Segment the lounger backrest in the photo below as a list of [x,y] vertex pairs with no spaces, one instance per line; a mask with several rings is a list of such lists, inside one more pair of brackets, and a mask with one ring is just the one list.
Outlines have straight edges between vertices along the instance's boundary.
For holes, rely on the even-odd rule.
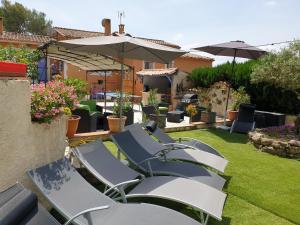
[[159,152],[167,148],[164,147],[164,146],[153,139],[151,137],[143,128],[140,124],[136,123],[128,126],[127,125],[125,129],[130,131],[133,135],[137,142],[139,142],[143,147],[146,150],[152,155],[154,155]]
[[141,175],[127,166],[126,166],[112,155],[100,139],[96,140],[96,141],[81,145],[73,149],[73,150],[80,160],[90,172],[94,174],[97,178],[107,185],[112,186],[125,181],[132,180],[140,176]]
[[160,142],[165,143],[173,143],[177,142],[173,139],[163,131],[159,128],[157,127],[153,133],[152,131],[152,135],[157,138]]
[[239,109],[238,116],[237,120],[240,122],[246,122],[250,123],[254,122],[254,115],[255,109],[255,105],[249,104],[240,104]]
[[[102,206],[107,205],[112,206],[116,204],[114,201],[97,190],[92,186],[73,168],[68,159],[65,158],[60,160],[52,162],[52,163],[38,168],[30,171],[28,173],[29,176],[42,193],[50,202],[65,218],[69,218],[80,212],[89,208]],[[77,221],[87,224],[87,220],[80,216]]]
[[[147,172],[148,172],[147,165],[148,164],[144,163],[140,164],[140,162],[144,161],[144,160],[152,157],[152,155],[145,150],[141,144],[137,142],[130,131],[127,130],[116,134],[113,134],[111,137],[114,142],[118,147],[127,157],[131,162],[135,164],[141,169]],[[155,160],[151,160],[152,163]]]

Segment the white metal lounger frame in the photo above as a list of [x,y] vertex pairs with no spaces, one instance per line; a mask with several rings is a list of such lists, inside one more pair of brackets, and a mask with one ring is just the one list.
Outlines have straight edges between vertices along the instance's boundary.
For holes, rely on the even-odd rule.
[[[145,176],[141,175],[142,178],[140,179],[128,180],[129,181],[122,182],[112,186],[106,190],[103,194],[107,195],[107,196],[112,198],[116,200],[121,200],[125,203],[127,203],[127,196],[125,190],[128,186],[138,183],[142,182],[145,178]],[[200,209],[198,208],[200,215],[201,224],[206,225],[210,216],[208,215],[210,214],[205,213]],[[158,156],[156,157],[152,157],[141,162],[138,164],[141,164],[145,162],[147,162],[150,170],[151,176],[153,176],[153,171],[152,173],[151,167],[150,160],[154,159],[159,158]],[[80,161],[86,168],[89,168],[84,162],[80,160],[79,156],[73,149],[71,150]],[[89,170],[95,177],[98,177],[94,172]],[[203,215],[206,214],[206,217]],[[106,186],[107,188],[107,184],[105,184]],[[102,179],[101,182],[103,182]],[[120,195],[120,197],[117,196]]]
[[88,225],[93,225],[92,218],[91,220],[90,214],[91,212],[98,211],[102,210],[107,209],[111,206],[107,205],[105,206],[96,207],[84,210],[78,213],[72,217],[65,223],[64,224],[64,225],[68,225],[72,223],[72,221],[73,221],[80,216],[84,216],[88,221]]

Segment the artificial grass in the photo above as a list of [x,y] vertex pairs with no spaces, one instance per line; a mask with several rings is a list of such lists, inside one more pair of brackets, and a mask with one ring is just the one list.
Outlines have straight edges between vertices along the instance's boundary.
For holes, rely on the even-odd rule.
[[[290,159],[282,158],[265,153],[257,151],[253,145],[249,143],[246,135],[238,134],[231,134],[227,132],[215,129],[210,129],[206,130],[197,130],[170,134],[174,137],[187,136],[199,139],[209,144],[219,150],[229,161],[229,163],[224,174],[228,182],[225,187],[225,192],[229,193],[254,205],[297,224],[300,224],[300,165],[299,161]],[[263,224],[271,224],[271,221],[267,221]],[[235,213],[239,213],[238,209]]]
[[[263,225],[268,224],[277,225],[300,224],[300,165],[299,161],[277,157],[266,153],[258,152],[251,144],[247,143],[247,136],[240,134],[230,134],[224,131],[213,129],[204,130],[197,130],[173,133],[170,133],[171,136],[176,137],[184,136],[196,138],[209,144],[219,150],[229,161],[224,175],[228,182],[223,190],[229,194],[225,205],[222,222],[210,219],[209,224],[252,225]],[[111,142],[105,142],[105,145],[116,155],[116,146]],[[186,214],[192,214],[191,210],[187,210]]]

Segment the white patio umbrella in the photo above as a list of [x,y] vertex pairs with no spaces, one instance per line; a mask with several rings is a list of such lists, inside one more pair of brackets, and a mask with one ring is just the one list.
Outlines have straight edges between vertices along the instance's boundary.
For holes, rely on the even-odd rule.
[[121,64],[120,95],[121,100],[121,104],[120,117],[122,117],[123,100],[123,90],[124,68],[124,58],[134,59],[138,59],[148,61],[163,63],[168,63],[187,52],[182,50],[161,45],[148,41],[124,35],[125,36],[103,36],[87,38],[79,39],[67,40],[59,42],[58,41],[58,45],[62,46],[69,50],[76,50],[82,52],[94,53],[104,55],[110,56],[119,59]]

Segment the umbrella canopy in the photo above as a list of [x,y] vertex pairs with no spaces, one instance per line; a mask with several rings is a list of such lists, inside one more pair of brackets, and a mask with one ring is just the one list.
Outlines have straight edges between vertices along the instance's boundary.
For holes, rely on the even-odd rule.
[[[59,45],[69,50],[74,50],[82,52],[94,53],[118,58],[121,63],[120,96],[121,99],[120,104],[120,112],[119,117],[122,118],[123,98],[123,89],[124,67],[124,58],[135,59],[163,63],[169,63],[174,59],[188,52],[185,51],[157,44],[144,40],[124,35],[121,36],[101,36],[88,38],[68,40],[58,42],[58,46]],[[120,125],[120,129],[122,129],[121,124]]]
[[126,36],[100,36],[96,37],[86,38],[80,39],[66,40],[58,43],[59,45],[64,47],[69,50],[75,50],[83,52],[97,53],[114,57],[123,57],[133,59],[137,59],[155,62],[165,63],[169,63],[174,59],[186,53],[186,52],[179,49],[169,47],[153,43],[149,41],[144,40],[137,38]]
[[[232,67],[232,75],[234,75],[235,69],[234,71],[235,61],[236,57],[252,59],[256,59],[260,57],[265,54],[266,54],[266,51],[260,49],[245,43],[244,41],[232,41],[224,43],[194,48],[196,50],[203,51],[214,55],[225,56],[230,56],[235,58],[233,58]],[[223,128],[227,129],[226,124],[226,118],[229,100],[230,90],[230,86],[229,84],[227,95],[225,110],[224,115],[224,124]]]
[[238,57],[250,59],[256,59],[265,54],[267,52],[263,50],[245,43],[246,42],[240,41],[232,41],[228,42],[214,45],[210,45],[201,47],[193,48],[196,50],[203,51],[214,55],[225,56]]

